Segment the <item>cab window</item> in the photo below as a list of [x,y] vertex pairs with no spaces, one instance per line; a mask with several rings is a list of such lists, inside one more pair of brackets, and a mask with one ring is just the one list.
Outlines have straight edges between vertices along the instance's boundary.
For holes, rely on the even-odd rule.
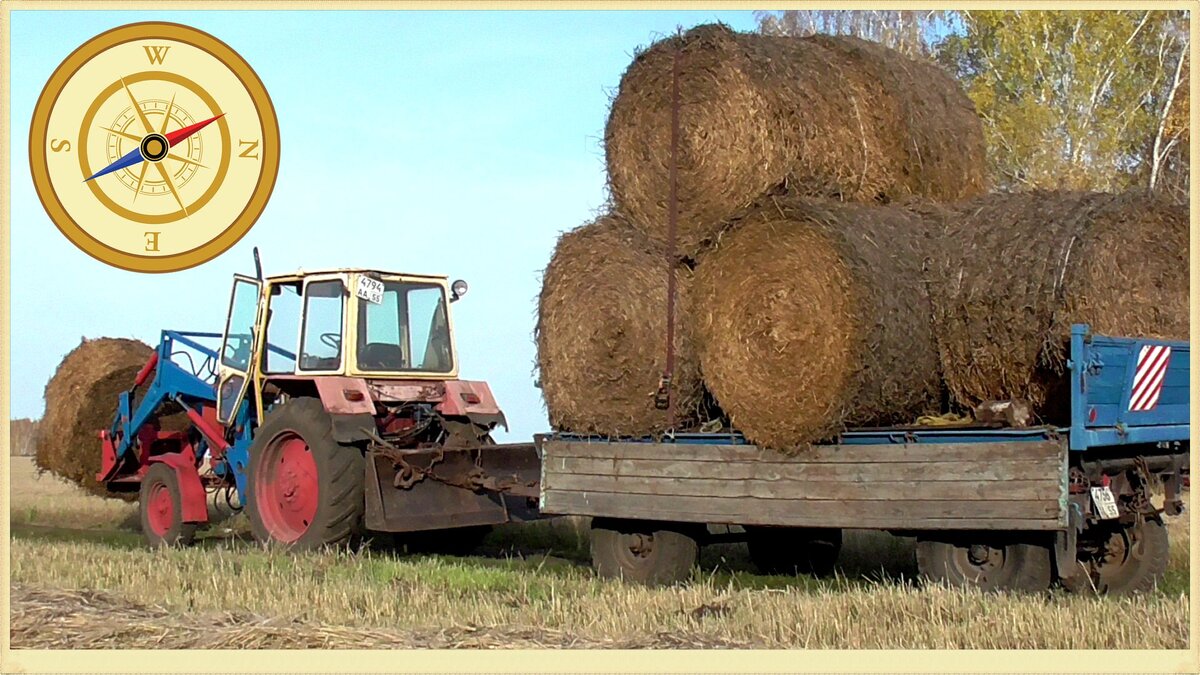
[[359,303],[357,356],[358,368],[365,371],[411,371],[437,373],[446,373],[453,370],[444,288],[440,285],[385,280],[381,302],[374,303],[362,299]]
[[268,309],[267,340],[264,372],[272,374],[295,372],[300,329],[301,305],[301,283],[297,281],[280,283],[271,285]]
[[300,370],[338,370],[341,365],[342,330],[345,295],[345,287],[342,280],[309,281],[304,290],[304,310],[300,360]]

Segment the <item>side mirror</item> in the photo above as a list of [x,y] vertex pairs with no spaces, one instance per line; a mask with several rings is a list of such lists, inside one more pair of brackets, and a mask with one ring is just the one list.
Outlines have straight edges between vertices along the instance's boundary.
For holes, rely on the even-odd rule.
[[466,294],[468,290],[468,283],[460,279],[453,282],[451,286],[451,302],[454,302],[458,300]]

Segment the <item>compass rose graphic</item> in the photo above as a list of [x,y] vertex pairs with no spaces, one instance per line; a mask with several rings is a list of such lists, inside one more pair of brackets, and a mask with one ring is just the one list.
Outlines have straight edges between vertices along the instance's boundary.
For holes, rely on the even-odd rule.
[[123,26],[93,38],[68,57],[49,80],[36,106],[30,137],[31,170],[38,193],[50,217],[67,238],[90,255],[120,268],[151,272],[173,271],[200,264],[222,253],[245,234],[264,209],[277,175],[279,156],[278,126],[270,100],[258,76],[231,48],[210,35],[180,24],[142,23]]

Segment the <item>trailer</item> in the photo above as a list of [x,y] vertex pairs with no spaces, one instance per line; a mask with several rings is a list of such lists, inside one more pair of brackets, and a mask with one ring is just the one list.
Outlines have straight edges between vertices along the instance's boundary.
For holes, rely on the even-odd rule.
[[[592,519],[592,562],[599,575],[653,584],[678,582],[690,576],[700,545],[719,541],[746,540],[753,561],[766,573],[832,571],[845,529],[876,529],[916,538],[918,572],[930,580],[990,590],[1041,591],[1057,583],[1067,588],[1117,594],[1147,590],[1162,578],[1167,566],[1168,537],[1162,516],[1180,514],[1189,458],[1189,344],[1184,342],[1097,335],[1085,325],[1073,325],[1063,391],[1069,396],[1069,424],[1022,427],[992,423],[944,427],[912,426],[847,430],[832,442],[785,453],[752,445],[736,432],[669,434],[659,438],[601,438],[554,432],[535,438],[542,460],[540,507],[542,514],[588,516]],[[1158,485],[1163,490],[1161,504],[1154,503]]]

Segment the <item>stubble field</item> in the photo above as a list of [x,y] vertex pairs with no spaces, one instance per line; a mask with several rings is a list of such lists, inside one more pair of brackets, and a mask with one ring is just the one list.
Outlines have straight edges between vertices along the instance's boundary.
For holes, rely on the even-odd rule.
[[301,554],[265,549],[248,539],[243,516],[220,512],[221,520],[191,549],[158,551],[144,549],[138,531],[137,506],[89,496],[50,476],[37,476],[29,458],[12,457],[10,465],[12,644],[14,648],[825,648],[1181,649],[1188,647],[1189,515],[1169,519],[1172,558],[1167,582],[1152,594],[1130,598],[1097,598],[1053,592],[1037,596],[991,595],[915,584],[913,541],[880,533],[849,531],[836,579],[756,575],[741,545],[707,547],[690,585],[652,590],[595,578],[587,564],[587,523],[572,518],[499,528],[469,557],[399,555],[379,549]]

